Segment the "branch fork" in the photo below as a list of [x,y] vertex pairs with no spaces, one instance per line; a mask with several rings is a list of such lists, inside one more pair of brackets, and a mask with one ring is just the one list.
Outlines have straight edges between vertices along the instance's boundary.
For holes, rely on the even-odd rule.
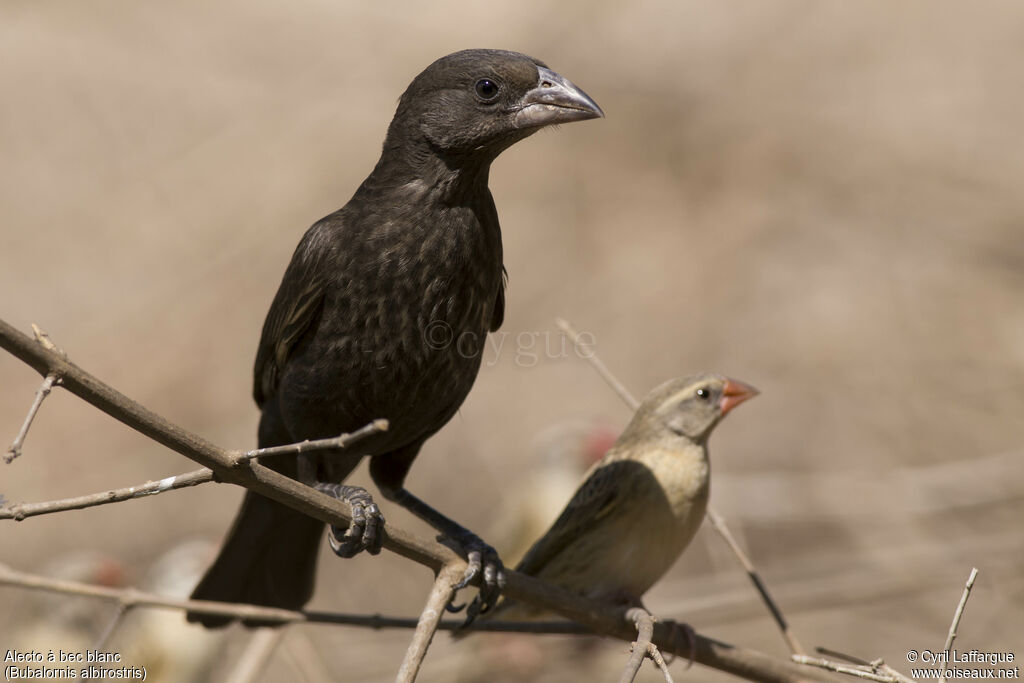
[[638,674],[644,660],[648,658],[655,662],[665,679],[666,683],[674,683],[668,669],[668,665],[657,646],[652,642],[654,631],[654,624],[655,620],[649,612],[640,606],[627,610],[625,617],[634,623],[637,630],[637,640],[632,643],[631,656],[620,679],[620,683],[632,683]]

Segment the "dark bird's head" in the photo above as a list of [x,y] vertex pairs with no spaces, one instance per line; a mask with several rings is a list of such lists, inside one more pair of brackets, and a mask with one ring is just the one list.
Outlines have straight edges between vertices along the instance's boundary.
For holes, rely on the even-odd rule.
[[701,374],[683,378],[670,380],[657,387],[644,399],[627,431],[636,429],[651,437],[667,432],[697,442],[704,442],[721,419],[736,406],[758,394],[758,390],[742,382],[713,374]]
[[438,59],[415,78],[401,97],[385,143],[385,156],[392,150],[424,147],[453,167],[469,164],[488,163],[509,146],[546,126],[601,117],[604,113],[588,95],[540,61],[519,53],[499,50],[474,49],[457,52]]

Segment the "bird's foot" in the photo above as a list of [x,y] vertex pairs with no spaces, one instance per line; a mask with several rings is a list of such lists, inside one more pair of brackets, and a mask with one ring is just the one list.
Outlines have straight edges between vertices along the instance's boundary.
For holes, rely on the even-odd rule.
[[469,605],[466,614],[466,619],[461,628],[469,626],[479,614],[488,612],[495,606],[505,585],[505,575],[504,566],[496,550],[470,531],[464,529],[463,532],[451,539],[459,545],[466,554],[468,565],[461,580],[455,585],[451,600],[445,608],[451,612],[460,612],[466,605],[455,605],[454,601],[459,591],[469,585],[482,572],[482,580],[478,594]]
[[334,525],[329,526],[328,540],[334,553],[340,557],[350,558],[364,550],[375,556],[380,552],[383,539],[383,529],[385,521],[378,507],[368,492],[363,487],[326,483],[317,483],[316,489],[348,504],[351,510],[352,520],[347,528]]
[[[696,633],[692,626],[684,622],[678,622],[674,620],[665,620],[671,630],[671,639],[673,643],[679,642],[679,638],[684,638],[687,644],[689,655],[686,667],[688,669],[692,666],[695,660],[696,652]],[[666,658],[667,663],[671,664],[675,657],[673,654],[670,658]]]

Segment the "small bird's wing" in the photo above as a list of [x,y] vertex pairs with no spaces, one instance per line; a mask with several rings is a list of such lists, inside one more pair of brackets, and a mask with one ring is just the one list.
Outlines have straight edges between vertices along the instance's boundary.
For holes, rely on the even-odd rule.
[[575,493],[566,507],[547,533],[532,546],[515,570],[536,577],[549,562],[590,527],[614,510],[619,496],[617,483],[622,477],[622,466],[629,466],[628,462],[619,461],[599,464]]
[[304,334],[315,328],[322,312],[326,288],[326,279],[321,273],[322,249],[310,248],[318,239],[318,224],[308,231],[297,247],[270,308],[265,321],[255,363],[253,397],[259,406],[275,394],[279,383],[280,374],[292,351]]
[[491,332],[497,331],[503,323],[505,308],[505,290],[507,285],[508,275],[507,270],[503,265],[502,270],[502,277],[499,286],[489,328]]

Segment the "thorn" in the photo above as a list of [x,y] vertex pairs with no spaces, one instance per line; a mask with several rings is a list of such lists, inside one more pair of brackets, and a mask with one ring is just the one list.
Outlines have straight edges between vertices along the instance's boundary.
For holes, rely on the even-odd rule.
[[47,333],[42,330],[39,326],[32,322],[31,327],[36,341],[42,345],[46,349],[60,355],[63,359],[67,360],[67,355],[62,349],[55,345]]

